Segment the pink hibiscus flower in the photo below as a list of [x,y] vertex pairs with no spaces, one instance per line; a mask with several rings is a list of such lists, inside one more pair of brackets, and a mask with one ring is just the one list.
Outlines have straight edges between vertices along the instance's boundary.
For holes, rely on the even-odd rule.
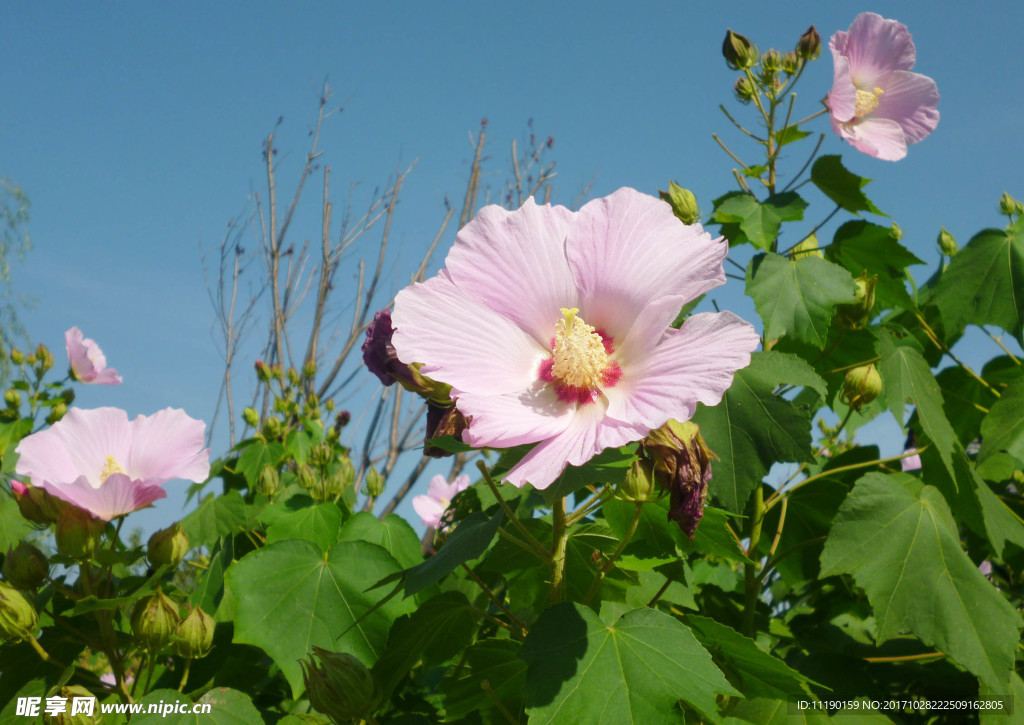
[[679,330],[669,328],[683,304],[726,281],[722,265],[729,246],[721,239],[714,240],[698,225],[682,225],[665,202],[626,187],[575,212],[559,206],[538,206],[531,198],[516,212],[489,205],[459,232],[440,274],[401,291],[395,300],[393,344],[402,363],[422,362],[422,373],[452,386],[452,398],[469,423],[461,438],[472,446],[500,448],[537,443],[503,478],[516,485],[549,486],[569,464],[581,465],[602,450],[640,439],[672,417],[683,422],[693,415],[698,401],[715,406],[760,340],[753,327],[729,312],[693,314]]
[[115,369],[106,367],[106,358],[98,346],[92,339],[84,338],[82,332],[76,327],[71,327],[65,334],[67,352],[72,373],[75,378],[81,382],[86,383],[113,385],[119,384],[123,381]]
[[172,478],[182,478],[197,482],[205,480],[209,474],[209,449],[204,449],[205,423],[191,418],[182,411],[168,408],[149,416],[139,416],[130,423],[125,411],[113,408],[87,410],[72,408],[59,422],[22,440],[16,450],[19,455],[15,471],[50,494],[88,512],[97,518],[108,520],[144,507],[167,495],[161,485]]
[[441,522],[441,518],[456,495],[470,486],[470,480],[468,475],[459,475],[451,484],[442,475],[436,475],[431,479],[427,495],[414,496],[412,503],[415,511],[420,517],[424,525],[433,528],[438,528]]
[[835,32],[829,44],[834,59],[834,83],[827,100],[833,130],[860,151],[877,158],[893,161],[905,157],[908,144],[919,142],[935,129],[939,121],[937,85],[930,77],[910,72],[916,61],[916,51],[910,34],[904,25],[894,20],[885,19],[874,13],[862,13],[855,18],[848,31]]

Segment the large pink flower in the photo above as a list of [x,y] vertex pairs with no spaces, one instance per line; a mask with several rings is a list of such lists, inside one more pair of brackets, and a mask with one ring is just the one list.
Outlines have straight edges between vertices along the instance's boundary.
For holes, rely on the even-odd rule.
[[167,495],[161,485],[172,478],[182,478],[197,482],[205,480],[209,474],[209,449],[204,449],[205,423],[191,418],[182,411],[168,408],[149,416],[139,416],[130,423],[125,411],[113,408],[87,410],[72,408],[59,422],[22,440],[15,451],[20,455],[15,470],[52,495],[105,520],[142,508]]
[[916,62],[916,51],[910,34],[904,25],[894,20],[885,19],[874,13],[862,13],[855,18],[848,31],[835,32],[829,44],[834,59],[834,83],[827,100],[834,131],[863,153],[885,160],[899,160],[906,155],[908,145],[920,141],[935,129],[939,121],[937,106],[940,97],[935,83],[930,77],[910,72]]
[[468,475],[457,476],[453,482],[449,483],[442,475],[438,474],[431,479],[427,494],[415,496],[412,501],[414,509],[426,527],[438,528],[445,512],[456,495],[470,486],[470,480]]
[[67,352],[72,373],[77,380],[86,383],[114,385],[119,384],[123,381],[115,369],[106,367],[106,358],[98,346],[92,339],[84,338],[82,332],[76,327],[71,327],[65,334]]
[[681,421],[691,418],[698,402],[717,405],[737,370],[747,365],[759,338],[753,327],[729,312],[695,314],[678,331],[669,327],[683,304],[725,281],[722,265],[728,244],[676,219],[667,203],[625,187],[574,212],[559,206],[539,206],[530,199],[516,212],[489,205],[459,232],[440,274],[402,290],[395,300],[393,344],[402,363],[422,363],[422,373],[450,385],[459,411],[471,421],[461,437],[472,446],[499,448],[538,443],[504,478],[517,485],[549,486],[569,464],[581,465],[603,449],[637,441],[672,417]]

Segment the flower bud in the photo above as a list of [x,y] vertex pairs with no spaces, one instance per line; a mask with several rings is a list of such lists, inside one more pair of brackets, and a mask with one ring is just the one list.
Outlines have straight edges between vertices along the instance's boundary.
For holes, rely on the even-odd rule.
[[181,523],[176,523],[169,527],[154,533],[149,539],[147,549],[147,556],[152,565],[156,567],[166,565],[176,569],[181,563],[190,549],[190,541],[188,535],[182,528]]
[[335,653],[313,646],[314,654],[301,662],[306,689],[311,705],[318,711],[327,715],[336,722],[346,722],[365,719],[379,706],[380,693],[370,671],[355,657],[346,653]]
[[728,29],[723,43],[722,52],[728,66],[734,70],[743,70],[751,67],[756,63],[758,55],[757,48],[745,37]]
[[382,494],[385,486],[385,479],[374,467],[370,467],[365,474],[365,492],[370,496],[376,498]]
[[900,226],[897,222],[893,221],[891,228],[891,235],[894,241],[900,241],[903,236],[902,230]]
[[261,494],[268,497],[272,497],[279,489],[280,481],[280,476],[276,468],[269,464],[264,466],[260,473],[255,489],[257,493]]
[[67,703],[63,711],[54,714],[44,711],[42,721],[47,725],[92,725],[101,721],[99,714],[94,711],[91,715],[84,712],[78,712],[72,716],[72,701],[76,698],[94,698],[94,694],[84,687],[79,685],[54,687],[47,694],[47,698],[59,697]]
[[51,425],[61,420],[67,412],[67,406],[62,400],[53,405],[49,413],[46,418],[46,422]]
[[46,525],[59,521],[68,505],[63,501],[52,496],[43,489],[12,480],[11,488],[21,513],[24,518],[35,523]]
[[168,641],[176,630],[179,620],[179,611],[177,605],[160,590],[139,600],[134,607],[130,620],[133,634],[136,642],[145,647],[152,649],[158,649]]
[[[352,417],[350,411],[343,409],[335,416],[335,426],[339,431],[350,423]],[[327,401],[330,403],[333,401]]]
[[251,407],[247,407],[243,409],[243,419],[246,424],[255,429],[259,427],[259,415],[255,409]]
[[310,360],[304,365],[302,374],[305,379],[310,380],[314,380],[317,370],[317,365],[315,360]]
[[311,451],[309,457],[310,463],[315,466],[322,468],[330,464],[336,457],[333,447],[329,444],[322,442],[314,446]]
[[299,464],[297,471],[297,479],[300,486],[305,490],[310,491],[317,486],[320,478],[311,465],[307,464]]
[[813,60],[819,58],[821,47],[821,38],[814,25],[811,25],[803,34],[798,41],[795,51],[799,58],[805,60]]
[[958,250],[958,244],[954,236],[943,227],[938,235],[937,242],[941,253],[949,257],[954,256]]
[[782,56],[782,70],[788,75],[792,76],[799,72],[801,62],[795,51],[790,51]]
[[216,624],[212,617],[198,607],[193,607],[185,618],[180,621],[175,630],[174,637],[175,649],[180,656],[190,658],[200,658],[205,656],[211,648]]
[[17,347],[12,347],[10,352],[10,356],[11,362],[17,365],[24,363],[25,359],[24,355]]
[[740,76],[736,81],[733,88],[735,96],[741,103],[746,104],[753,100],[756,94],[756,90],[754,86],[746,76]]
[[280,437],[282,430],[281,420],[275,416],[270,416],[265,422],[262,429],[263,436],[268,440],[274,440]]
[[693,422],[680,422],[670,419],[662,427],[651,432],[642,442],[643,450],[653,462],[653,472],[658,483],[670,492],[669,520],[674,520],[691,541],[702,517],[711,475],[711,460],[714,456],[700,435],[699,427]]
[[345,455],[338,458],[337,464],[331,475],[337,477],[337,484],[331,484],[339,486],[339,492],[343,491],[354,484],[356,475],[355,469],[349,457]]
[[840,396],[842,400],[857,412],[877,398],[882,393],[882,380],[877,370],[873,364],[869,364],[851,369],[846,374]]
[[268,382],[272,376],[269,368],[265,363],[260,360],[257,360],[254,365],[255,371],[258,379],[262,382]]
[[999,209],[1000,213],[1009,216],[1019,212],[1018,210],[1020,203],[1006,192],[1004,192],[999,201]]
[[19,392],[12,388],[4,392],[4,399],[5,403],[10,409],[17,410],[20,408],[21,402],[21,396]]
[[17,642],[34,635],[38,624],[38,616],[31,602],[18,590],[4,582],[0,582],[0,641],[7,642]]
[[782,69],[783,63],[781,54],[775,49],[771,49],[762,56],[761,62],[762,68],[766,73],[773,74]]
[[9,549],[5,558],[2,571],[5,580],[19,589],[30,590],[37,589],[46,579],[49,573],[49,563],[47,557],[36,547],[22,540],[16,548]]
[[684,224],[693,224],[700,220],[700,213],[695,195],[689,190],[677,185],[674,181],[670,181],[669,191],[659,191],[660,198],[669,203],[676,217],[680,219]]
[[[461,441],[463,432],[467,426],[466,418],[452,405],[443,406],[428,401],[427,407],[426,436],[427,440],[444,436],[451,436],[457,440]],[[435,458],[439,458],[454,455],[453,453],[437,446],[426,444],[424,448],[424,455]]]
[[301,382],[301,378],[299,374],[295,369],[290,367],[287,371],[287,378],[289,383],[293,386],[298,386]]
[[55,536],[58,553],[70,558],[82,560],[90,558],[99,545],[100,535],[104,527],[104,522],[94,518],[87,512],[69,505],[65,509],[56,527]]
[[270,375],[272,379],[280,380],[284,380],[284,371],[283,366],[279,363],[274,363],[270,368]]
[[54,358],[46,346],[39,344],[35,353],[38,364],[41,371],[45,372],[53,368],[54,362]]
[[875,302],[875,286],[877,282],[877,275],[868,279],[866,270],[862,275],[854,280],[856,285],[855,299],[853,303],[837,305],[837,317],[840,323],[850,329],[862,329],[871,320],[871,311]]
[[641,459],[633,460],[622,484],[617,489],[618,497],[625,501],[638,502],[650,501],[655,499],[655,478],[652,463]]

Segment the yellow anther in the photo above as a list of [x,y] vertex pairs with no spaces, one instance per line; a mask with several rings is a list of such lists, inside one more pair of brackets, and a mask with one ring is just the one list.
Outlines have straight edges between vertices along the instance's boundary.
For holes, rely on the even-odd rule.
[[855,95],[855,114],[858,118],[866,116],[875,110],[879,103],[879,96],[885,91],[879,87],[875,87],[873,91],[868,91],[857,89]]
[[126,472],[115,459],[113,456],[108,455],[106,458],[106,463],[100,474],[100,482],[103,483],[110,476],[116,473],[126,474]]
[[570,386],[582,388],[596,388],[600,386],[604,372],[608,364],[608,356],[601,336],[577,314],[579,308],[561,308],[563,318],[556,323],[556,329],[552,371],[553,376]]

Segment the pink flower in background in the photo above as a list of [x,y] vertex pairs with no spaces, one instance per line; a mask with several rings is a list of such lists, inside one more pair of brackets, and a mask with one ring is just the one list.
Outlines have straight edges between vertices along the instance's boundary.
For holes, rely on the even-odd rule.
[[441,519],[452,500],[456,495],[470,486],[470,480],[468,475],[459,475],[452,483],[448,483],[442,475],[435,475],[430,482],[427,495],[419,495],[413,498],[413,507],[425,525],[432,528],[439,528]]
[[125,411],[113,408],[87,410],[72,408],[59,422],[22,440],[15,451],[20,455],[15,470],[52,495],[88,512],[99,519],[108,520],[144,507],[167,495],[161,485],[172,478],[182,478],[197,482],[205,480],[209,474],[209,449],[204,449],[205,423],[191,418],[182,411],[168,408],[149,416],[139,416],[130,422]]
[[827,100],[833,130],[860,151],[883,160],[899,160],[906,155],[908,145],[920,141],[935,129],[939,121],[937,85],[930,77],[910,72],[916,62],[916,51],[910,34],[904,25],[894,20],[885,19],[874,13],[862,13],[855,18],[848,31],[835,32],[829,44],[834,59],[834,83]]
[[440,274],[402,290],[395,299],[393,344],[402,363],[422,363],[421,373],[452,386],[452,398],[469,423],[461,438],[472,446],[500,448],[537,443],[503,478],[516,485],[549,486],[569,464],[580,466],[602,450],[640,439],[672,417],[683,422],[693,416],[697,402],[717,405],[737,370],[747,365],[759,339],[754,327],[728,312],[693,314],[679,330],[669,328],[683,304],[726,281],[722,265],[729,246],[723,239],[714,240],[698,225],[682,225],[666,202],[625,187],[574,212],[559,206],[538,206],[531,198],[516,212],[489,205],[459,232]]
[[86,383],[113,385],[119,384],[123,381],[115,369],[106,367],[106,359],[99,347],[92,339],[84,338],[82,332],[76,327],[72,327],[65,334],[67,352],[73,376],[81,382]]
[[904,472],[908,472],[922,469],[922,464],[920,456],[917,452],[917,438],[914,430],[910,430],[907,438],[905,442],[904,454],[909,453],[915,454],[900,459],[901,469]]

